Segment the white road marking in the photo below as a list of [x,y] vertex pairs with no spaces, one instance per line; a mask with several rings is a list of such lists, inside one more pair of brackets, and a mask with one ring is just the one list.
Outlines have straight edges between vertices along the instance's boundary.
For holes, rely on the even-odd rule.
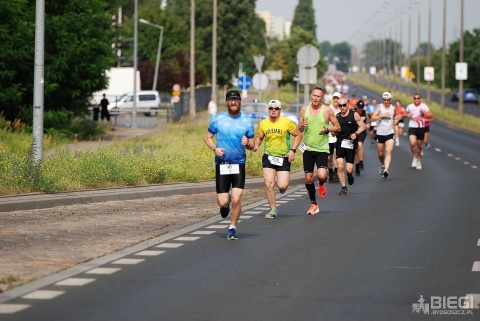
[[294,198],[288,198],[284,197],[286,198],[281,198],[282,201],[292,201],[296,199]]
[[243,213],[248,214],[259,214],[262,212],[260,211],[255,211],[249,210],[251,211],[246,211]]
[[438,152],[442,152],[443,151],[439,148],[434,148],[434,150]]
[[[252,217],[253,216],[246,215],[242,215],[241,218],[248,219]],[[241,220],[238,221],[241,222]],[[227,222],[230,223],[230,221]]]
[[55,285],[60,286],[82,286],[92,282],[96,280],[92,278],[69,278],[56,283],[55,284]]
[[447,154],[447,156],[452,157],[453,155],[454,154],[449,154],[451,153]]
[[474,169],[478,169],[478,166],[474,165],[472,165],[473,170]]
[[30,293],[26,295],[22,296],[22,298],[27,299],[34,299],[47,300],[55,298],[65,293],[65,291],[60,291],[42,290],[38,290]]
[[191,233],[193,235],[209,235],[215,233],[215,231],[196,231]]
[[173,240],[177,241],[194,241],[200,239],[200,237],[179,237]]
[[24,304],[0,304],[0,314],[12,314],[23,310],[31,306],[32,305]]
[[95,268],[91,270],[90,270],[84,273],[89,274],[112,274],[116,272],[121,270],[121,268]]
[[471,164],[467,161],[462,162],[466,165],[467,165]]
[[138,259],[125,258],[112,262],[112,264],[116,264],[131,265],[140,263],[146,260],[144,259]]
[[165,253],[165,251],[158,251],[144,250],[146,251],[141,251],[137,253],[135,253],[135,255],[144,256],[156,256]]
[[480,261],[476,261],[473,263],[472,270],[473,271],[477,272],[480,271]]
[[286,200],[277,200],[276,203],[281,204],[287,203],[290,201]]
[[209,225],[211,226],[206,226],[206,228],[215,229],[221,229],[229,227],[226,225]]
[[477,244],[477,246],[480,246],[480,239],[478,239]]
[[162,243],[158,245],[155,247],[162,248],[176,248],[180,247],[184,245],[183,243]]
[[255,209],[265,211],[265,210],[269,210],[272,209],[268,206],[264,206],[266,207],[258,207]]
[[459,157],[455,157],[455,161],[456,159],[457,161],[462,159]]
[[480,294],[466,294],[468,304],[467,302],[466,305],[468,305],[470,301],[470,298],[472,298],[473,307],[466,306],[462,306],[462,308],[469,309],[480,309]]

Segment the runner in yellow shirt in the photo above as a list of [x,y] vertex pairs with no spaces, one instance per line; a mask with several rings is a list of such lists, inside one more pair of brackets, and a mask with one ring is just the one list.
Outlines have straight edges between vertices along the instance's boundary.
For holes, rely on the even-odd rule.
[[[275,182],[275,174],[277,177],[277,183],[280,193],[283,194],[288,188],[290,177],[290,167],[291,163],[295,158],[295,153],[302,139],[302,134],[298,129],[294,122],[282,116],[281,115],[281,102],[278,100],[271,100],[268,107],[269,113],[269,117],[260,122],[253,150],[255,152],[258,150],[264,139],[266,141],[263,148],[264,154],[262,158],[263,174],[267,199],[271,208],[270,212],[264,217],[270,219],[276,218],[278,211],[276,207],[276,200],[274,188]],[[291,140],[291,136],[296,137],[292,144]]]

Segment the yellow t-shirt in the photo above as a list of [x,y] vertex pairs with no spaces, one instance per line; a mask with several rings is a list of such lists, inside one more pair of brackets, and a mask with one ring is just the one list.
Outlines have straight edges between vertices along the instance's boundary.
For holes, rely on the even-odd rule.
[[291,148],[290,141],[290,133],[296,129],[296,126],[294,122],[282,116],[281,115],[276,122],[272,122],[269,117],[260,122],[258,129],[258,132],[264,135],[264,153],[270,155],[279,157],[280,156],[286,156]]

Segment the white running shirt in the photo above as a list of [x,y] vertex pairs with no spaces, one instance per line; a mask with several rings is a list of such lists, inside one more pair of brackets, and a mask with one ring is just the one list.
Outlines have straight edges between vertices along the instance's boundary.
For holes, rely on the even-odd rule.
[[423,114],[429,111],[429,107],[424,103],[420,103],[420,105],[415,107],[414,103],[410,104],[406,107],[406,111],[411,114],[411,116],[409,122],[409,128],[424,128],[425,126],[425,118]]

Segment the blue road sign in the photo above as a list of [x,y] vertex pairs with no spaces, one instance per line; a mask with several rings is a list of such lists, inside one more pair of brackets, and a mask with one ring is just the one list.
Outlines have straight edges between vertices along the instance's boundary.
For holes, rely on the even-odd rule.
[[248,90],[252,85],[252,79],[248,76],[245,75],[238,78],[238,88],[242,90]]

